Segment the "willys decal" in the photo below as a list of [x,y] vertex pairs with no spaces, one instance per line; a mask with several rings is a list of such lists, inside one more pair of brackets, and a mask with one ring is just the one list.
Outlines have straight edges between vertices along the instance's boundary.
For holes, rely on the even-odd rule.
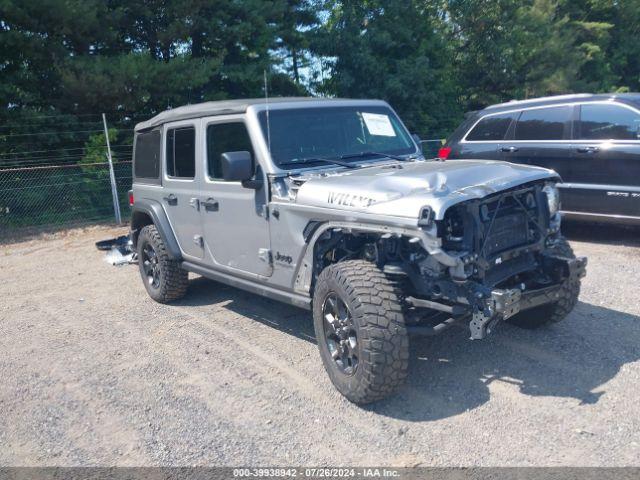
[[354,207],[368,207],[374,203],[374,199],[365,196],[346,193],[336,192],[328,192],[328,203],[330,204],[347,206]]

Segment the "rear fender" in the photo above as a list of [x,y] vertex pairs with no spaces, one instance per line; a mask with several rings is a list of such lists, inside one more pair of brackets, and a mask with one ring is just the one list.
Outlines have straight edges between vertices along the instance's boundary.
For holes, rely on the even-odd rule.
[[181,260],[182,256],[181,251],[166,214],[160,203],[156,201],[147,199],[136,200],[132,207],[131,228],[131,239],[135,248],[137,245],[137,241],[140,230],[145,226],[151,224],[155,225],[171,257],[176,260]]

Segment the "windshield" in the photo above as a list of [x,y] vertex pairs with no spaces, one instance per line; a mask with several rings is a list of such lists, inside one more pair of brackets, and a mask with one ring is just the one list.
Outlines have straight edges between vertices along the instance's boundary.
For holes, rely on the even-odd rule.
[[[410,136],[397,117],[387,106],[349,106],[345,107],[322,107],[269,110],[269,132],[267,128],[267,114],[265,110],[258,114],[265,139],[270,138],[271,157],[277,166],[287,169],[292,169],[323,165],[322,158],[338,159],[348,157],[348,162],[359,163],[371,152],[394,155],[404,155],[416,153],[416,148]],[[386,157],[377,157],[384,161]],[[373,160],[377,155],[371,155]]]

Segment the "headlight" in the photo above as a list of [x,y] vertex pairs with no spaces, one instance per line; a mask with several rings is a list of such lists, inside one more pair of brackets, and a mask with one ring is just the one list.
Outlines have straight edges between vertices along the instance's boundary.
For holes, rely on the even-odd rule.
[[560,209],[560,200],[558,188],[552,184],[547,184],[543,189],[543,191],[546,195],[548,203],[549,211],[551,216],[555,215]]

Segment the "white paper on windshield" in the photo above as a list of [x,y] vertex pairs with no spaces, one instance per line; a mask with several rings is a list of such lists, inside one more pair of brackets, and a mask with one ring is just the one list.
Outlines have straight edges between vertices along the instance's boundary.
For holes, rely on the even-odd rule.
[[367,113],[363,112],[362,117],[370,134],[373,135],[395,137],[396,135],[388,115],[382,114]]

